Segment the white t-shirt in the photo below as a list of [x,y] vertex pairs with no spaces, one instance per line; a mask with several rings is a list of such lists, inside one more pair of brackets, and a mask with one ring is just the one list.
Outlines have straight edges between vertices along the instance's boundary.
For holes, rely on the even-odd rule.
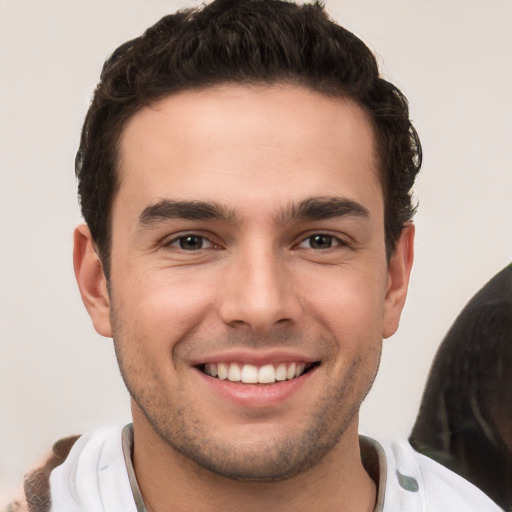
[[[138,487],[131,460],[133,441],[132,425],[127,425],[123,430],[118,427],[104,427],[86,434],[77,440],[64,463],[52,471],[50,478],[52,505],[51,512],[147,512]],[[451,471],[425,456],[416,452],[406,440],[381,442],[361,435],[360,439],[362,458],[365,466],[372,477],[378,479],[378,497],[375,512],[501,512],[500,508],[476,487]]]

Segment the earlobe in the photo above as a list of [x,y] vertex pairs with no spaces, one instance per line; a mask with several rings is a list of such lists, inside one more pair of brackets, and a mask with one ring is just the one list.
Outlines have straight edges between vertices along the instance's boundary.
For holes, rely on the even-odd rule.
[[107,337],[112,337],[112,332],[110,318],[110,298],[108,292],[107,284],[101,261],[95,250],[94,243],[89,228],[85,225],[80,225],[75,229],[74,236],[74,244],[73,259],[75,275],[79,288],[83,302],[91,318],[96,331],[101,335]]
[[404,227],[391,258],[388,266],[387,287],[384,307],[383,338],[387,338],[394,334],[398,328],[401,314],[405,303],[414,256],[414,240],[415,228],[413,223],[409,222]]

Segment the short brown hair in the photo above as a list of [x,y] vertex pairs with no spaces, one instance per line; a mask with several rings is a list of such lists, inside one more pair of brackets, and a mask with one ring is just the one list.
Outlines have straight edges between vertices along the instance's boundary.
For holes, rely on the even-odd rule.
[[412,218],[415,208],[412,202],[411,190],[421,165],[421,145],[415,130],[410,121],[407,100],[397,87],[380,77],[376,61],[371,51],[359,38],[331,20],[320,3],[300,5],[280,0],[216,0],[202,8],[183,10],[164,17],[139,37],[120,46],[105,63],[90,107],[84,123],[76,164],[79,197],[83,216],[98,247],[108,280],[111,231],[111,206],[119,183],[116,176],[120,138],[126,121],[141,108],[177,92],[228,83],[295,84],[330,96],[351,98],[370,115],[376,133],[385,206],[386,251],[389,257],[406,222]]

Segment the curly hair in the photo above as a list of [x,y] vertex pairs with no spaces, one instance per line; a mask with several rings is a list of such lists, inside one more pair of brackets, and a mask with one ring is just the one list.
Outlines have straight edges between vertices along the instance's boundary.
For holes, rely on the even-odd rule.
[[356,36],[331,20],[320,2],[302,5],[280,0],[216,0],[201,8],[182,10],[164,17],[139,37],[123,44],[106,61],[83,127],[76,163],[79,197],[82,213],[100,253],[107,279],[109,275],[111,228],[111,206],[120,182],[116,174],[119,158],[119,141],[125,124],[138,110],[167,96],[181,91],[231,83],[268,85],[286,83],[304,87],[329,96],[348,98],[354,101],[369,114],[375,130],[385,208],[385,232],[387,257],[391,254],[405,223],[413,217],[415,210],[411,191],[421,164],[421,143],[409,118],[408,101],[398,88],[380,76],[376,60],[369,48]]

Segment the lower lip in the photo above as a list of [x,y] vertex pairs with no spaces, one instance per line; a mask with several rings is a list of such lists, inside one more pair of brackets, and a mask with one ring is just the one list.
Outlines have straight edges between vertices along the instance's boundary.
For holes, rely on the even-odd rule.
[[283,402],[299,392],[299,391],[314,374],[317,368],[315,367],[299,377],[290,380],[282,381],[278,381],[272,384],[245,384],[241,382],[232,382],[228,380],[223,380],[206,375],[201,370],[196,370],[205,383],[218,395],[236,404],[250,408],[260,408],[273,406]]

